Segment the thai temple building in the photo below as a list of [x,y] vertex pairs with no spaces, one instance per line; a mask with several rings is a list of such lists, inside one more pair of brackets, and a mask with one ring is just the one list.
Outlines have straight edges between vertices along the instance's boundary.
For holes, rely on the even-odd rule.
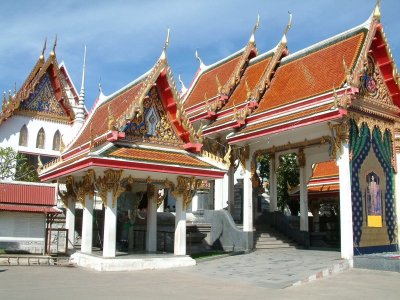
[[[66,144],[70,142],[83,124],[87,113],[84,103],[84,84],[79,95],[74,85],[64,62],[58,63],[55,50],[57,41],[57,37],[49,56],[45,59],[46,42],[36,63],[19,90],[4,92],[2,105],[0,113],[0,147],[4,149],[9,147],[19,154],[23,154],[35,170],[41,165],[59,157]],[[27,251],[35,253],[45,253],[46,227],[53,218],[62,211],[55,206],[57,201],[57,184],[47,184],[12,182],[13,178],[2,178],[0,198],[0,217],[1,221],[0,248],[16,251]]]
[[[255,246],[254,238],[258,223],[262,221],[279,230],[281,211],[278,205],[277,171],[281,155],[296,153],[300,184],[291,191],[291,196],[299,201],[298,227],[292,237],[300,246],[309,247],[326,237],[341,250],[341,257],[352,262],[354,255],[399,250],[400,193],[400,77],[380,20],[379,0],[370,17],[361,25],[297,52],[291,53],[289,35],[292,22],[292,15],[281,37],[269,51],[260,54],[256,45],[257,22],[242,49],[210,65],[205,65],[196,51],[199,67],[190,86],[178,90],[167,58],[169,33],[160,57],[146,73],[107,97],[101,92],[89,115],[84,107],[84,79],[79,97],[63,64],[58,66],[54,51],[46,62],[43,54],[21,90],[4,101],[0,122],[1,134],[10,136],[18,152],[32,145],[36,150],[26,152],[42,155],[40,127],[44,127],[46,139],[43,144],[48,147],[58,131],[61,146],[46,154],[57,158],[40,166],[40,179],[47,183],[55,182],[66,185],[59,193],[66,211],[66,227],[69,231],[69,247],[76,252],[71,256],[78,265],[99,270],[129,270],[191,265],[196,262],[187,255],[191,250],[192,234],[205,236],[202,242],[210,247],[217,245],[225,251],[252,251]],[[262,214],[259,208],[260,196],[264,191],[258,172],[257,158],[265,155],[269,157],[268,209]],[[101,199],[103,206],[103,225],[101,235],[101,251],[93,251],[94,198]],[[119,260],[120,249],[132,253],[138,243],[143,246],[138,254]],[[82,209],[81,225],[76,219],[77,203]],[[80,227],[80,249],[76,247],[77,227]],[[168,238],[173,248],[167,250]],[[43,122],[54,122],[46,128]]]

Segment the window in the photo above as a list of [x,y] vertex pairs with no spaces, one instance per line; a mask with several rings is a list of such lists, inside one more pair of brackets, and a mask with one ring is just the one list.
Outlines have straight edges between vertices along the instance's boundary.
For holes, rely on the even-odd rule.
[[36,148],[44,149],[45,139],[45,133],[43,128],[41,128],[38,133],[37,138],[36,144]]
[[23,125],[20,131],[19,140],[19,145],[21,146],[25,146],[25,148],[28,144],[28,130],[26,125]]
[[53,142],[53,150],[58,151],[60,151],[61,147],[61,136],[59,130],[57,130],[54,135]]

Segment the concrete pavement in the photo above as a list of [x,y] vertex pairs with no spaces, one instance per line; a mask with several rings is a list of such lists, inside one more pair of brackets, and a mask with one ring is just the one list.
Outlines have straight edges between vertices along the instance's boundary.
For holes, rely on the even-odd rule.
[[0,266],[0,299],[45,299],[49,298],[66,299],[126,299],[130,298],[151,300],[156,299],[309,299],[383,299],[397,299],[400,292],[400,273],[354,269],[298,286],[291,286],[301,278],[317,273],[328,266],[340,262],[338,252],[295,250],[291,251],[258,251],[244,255],[239,255],[201,262],[197,266],[177,269],[161,270],[151,270],[132,272],[102,272],[90,271],[79,268],[38,266],[32,267]]

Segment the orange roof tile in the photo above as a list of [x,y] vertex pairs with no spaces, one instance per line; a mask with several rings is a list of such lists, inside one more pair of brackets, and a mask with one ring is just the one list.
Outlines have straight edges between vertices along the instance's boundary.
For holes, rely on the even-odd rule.
[[338,87],[342,86],[345,80],[345,73],[342,61],[345,60],[347,66],[352,67],[355,63],[360,51],[360,49],[366,35],[363,31],[352,36],[300,57],[291,59],[289,55],[278,69],[269,89],[261,100],[258,109],[253,113],[258,113],[314,96],[330,91],[334,87]]
[[126,148],[120,148],[108,154],[108,156],[129,159],[142,161],[154,163],[158,163],[175,164],[185,166],[192,166],[197,167],[208,168],[212,167],[212,166],[198,159],[187,154],[182,153],[170,152],[165,151],[144,149]]
[[260,78],[263,74],[268,66],[272,58],[272,56],[267,57],[267,58],[248,66],[244,74],[241,79],[240,83],[231,96],[228,102],[224,107],[224,109],[230,109],[234,104],[238,105],[244,102],[247,98],[247,90],[245,82],[247,81],[248,86],[250,90],[253,90],[257,84]]
[[92,129],[92,133],[94,137],[104,135],[108,130],[108,106],[111,106],[114,118],[117,119],[128,109],[136,95],[140,89],[144,81],[140,81],[140,82],[130,87],[124,91],[114,97],[110,100],[106,102],[101,104],[93,113],[93,115],[89,121],[91,125],[87,124],[84,126],[86,126],[81,133],[70,149],[77,147],[90,141],[91,134],[90,131],[90,126]]
[[206,92],[208,99],[212,98],[217,95],[218,91],[218,87],[216,79],[216,74],[221,85],[222,86],[227,82],[230,76],[239,62],[240,61],[242,52],[239,52],[237,55],[226,61],[221,63],[216,66],[205,71],[200,77],[195,84],[195,85],[185,101],[184,106],[185,109],[189,108],[197,104],[204,102],[204,96]]
[[324,192],[335,191],[339,191],[339,184],[324,184],[320,186],[316,186],[308,187],[308,192]]
[[318,179],[332,177],[338,177],[339,175],[339,169],[335,161],[331,159],[331,161],[317,163],[314,168],[313,170],[313,174],[311,178],[312,179]]

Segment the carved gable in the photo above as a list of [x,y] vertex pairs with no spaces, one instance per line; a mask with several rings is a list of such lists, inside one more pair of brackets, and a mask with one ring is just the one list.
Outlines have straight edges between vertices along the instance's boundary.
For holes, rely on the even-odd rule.
[[59,119],[68,119],[68,116],[58,101],[57,101],[55,93],[48,74],[45,74],[42,78],[39,83],[36,87],[34,91],[29,97],[29,98],[21,103],[20,110],[22,113],[33,114],[37,115],[38,114],[47,117]]
[[356,101],[353,102],[353,106],[364,112],[375,115],[380,115],[383,117],[388,117],[389,115],[396,116],[400,111],[400,109],[394,104],[389,91],[387,87],[383,76],[372,55],[369,55],[365,64],[361,77],[358,96]]
[[156,86],[153,86],[143,101],[143,114],[135,116],[129,124],[125,127],[126,139],[130,141],[136,141],[140,140],[162,144],[170,144],[175,145],[182,144],[182,140],[178,136],[176,132],[171,124],[162,102]]

